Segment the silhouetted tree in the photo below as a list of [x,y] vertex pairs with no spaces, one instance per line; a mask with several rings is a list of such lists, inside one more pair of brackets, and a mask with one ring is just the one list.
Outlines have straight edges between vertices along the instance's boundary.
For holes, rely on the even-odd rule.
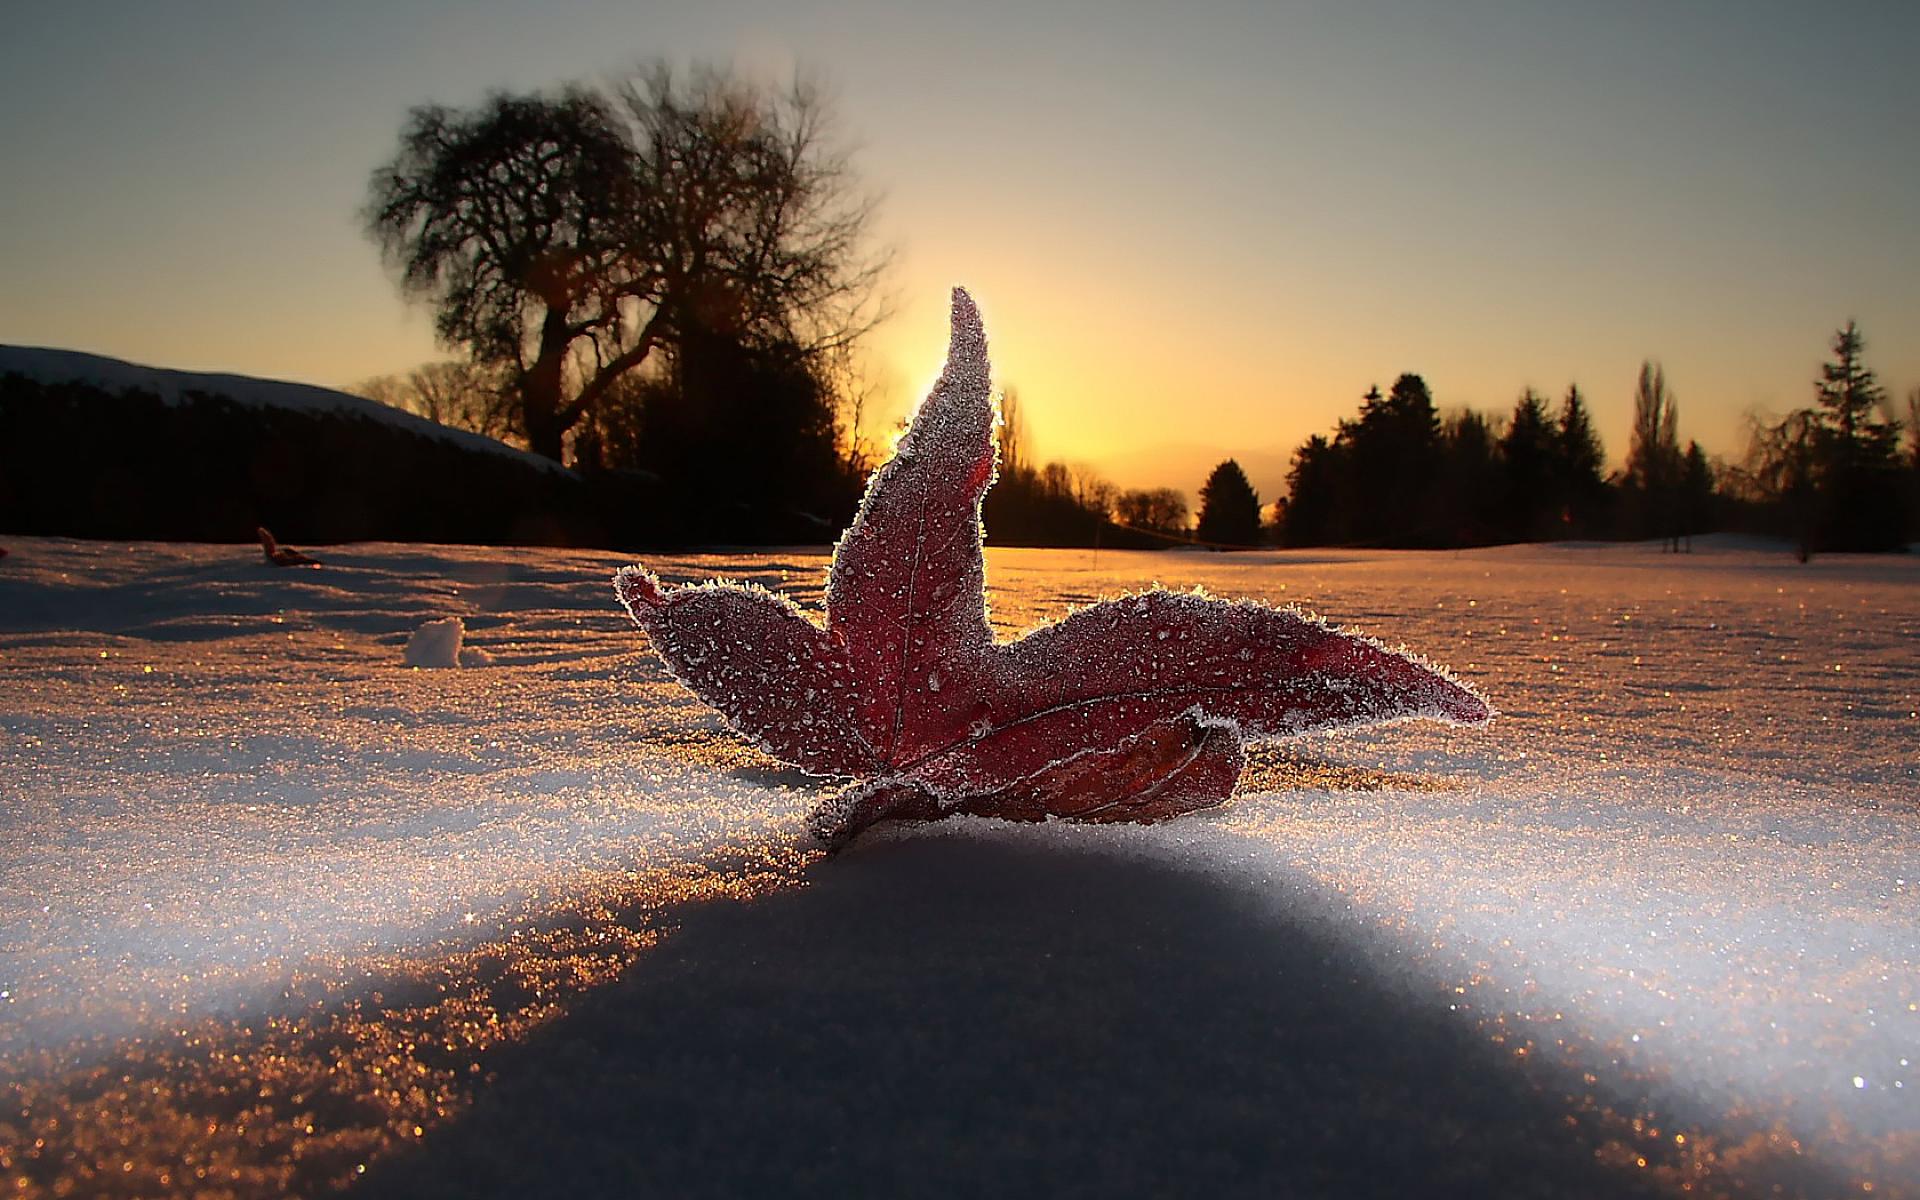
[[1069,466],[1074,501],[1084,510],[1097,516],[1103,524],[1112,519],[1119,489],[1085,465],[1074,464]]
[[1337,439],[1346,452],[1347,496],[1351,539],[1368,544],[1409,546],[1434,544],[1441,539],[1435,527],[1430,494],[1440,466],[1439,420],[1430,391],[1419,374],[1402,374],[1384,398],[1373,388],[1364,399],[1358,421],[1342,422]]
[[1626,473],[1626,485],[1634,492],[1636,513],[1643,535],[1661,536],[1664,548],[1678,549],[1678,494],[1682,465],[1677,433],[1677,402],[1667,386],[1662,366],[1649,360],[1643,361],[1638,378]]
[[1779,512],[1802,562],[1809,561],[1817,544],[1820,521],[1820,462],[1822,429],[1814,411],[1803,409],[1790,413],[1777,423],[1750,417],[1750,436],[1745,472],[1755,499]]
[[1920,385],[1909,391],[1906,402],[1907,464],[1909,503],[1907,530],[1920,530]]
[[1875,375],[1863,362],[1864,339],[1851,319],[1835,335],[1831,343],[1832,359],[1823,364],[1815,386],[1821,432],[1819,466],[1823,516],[1820,543],[1828,549],[1883,550],[1896,548],[1904,542],[1905,501],[1899,467],[1898,426],[1885,411],[1887,398]]
[[1851,320],[1833,335],[1831,360],[1823,364],[1815,383],[1816,405],[1793,412],[1776,422],[1754,418],[1745,474],[1753,491],[1774,509],[1797,542],[1803,562],[1816,549],[1873,551],[1899,549],[1905,542],[1910,500],[1898,443],[1899,423],[1891,418],[1883,389],[1863,361],[1864,339]]
[[1050,461],[1041,468],[1037,476],[1039,491],[1045,497],[1056,500],[1070,500],[1074,498],[1072,473],[1065,463],[1057,461]]
[[1590,535],[1599,529],[1604,518],[1608,494],[1604,474],[1604,450],[1578,385],[1570,385],[1562,403],[1557,425],[1557,469],[1560,497],[1564,506],[1561,523],[1576,534]]
[[1129,538],[1109,521],[1111,484],[1055,460],[1037,469],[1027,466],[1001,471],[997,485],[987,494],[982,517],[991,543],[1003,545],[1051,546],[1154,545],[1153,539]]
[[1464,408],[1442,420],[1442,473],[1433,499],[1441,545],[1476,545],[1498,540],[1506,523],[1504,506],[1506,498],[1498,434],[1494,422],[1482,413]]
[[1115,515],[1125,509],[1125,500],[1115,487],[1088,467],[1054,460],[1034,467],[1028,443],[1022,398],[1016,389],[1007,386],[1000,398],[1000,423],[997,429],[998,481],[983,503],[983,522],[992,544],[1021,546],[1154,548],[1165,542],[1152,534],[1131,532],[1123,515],[1115,525]]
[[453,360],[425,364],[407,373],[368,378],[347,391],[419,415],[441,424],[524,446],[526,441],[518,426],[519,415],[508,378],[498,369],[478,362]]
[[1905,426],[1908,440],[1907,445],[1908,468],[1920,475],[1920,385],[1909,391],[1906,402],[1907,419]]
[[1863,362],[1864,339],[1852,319],[1834,334],[1831,346],[1834,359],[1822,364],[1821,375],[1816,382],[1817,399],[1826,415],[1826,422],[1835,439],[1835,453],[1842,462],[1870,457],[1875,444],[1883,440],[1889,431],[1878,411],[1886,397],[1875,375]]
[[1185,496],[1178,489],[1164,488],[1129,490],[1118,494],[1114,504],[1115,520],[1123,526],[1171,536],[1186,535],[1189,511]]
[[841,453],[834,398],[818,358],[788,343],[745,341],[737,333],[691,328],[682,332],[649,372],[633,374],[614,387],[577,428],[575,459],[587,470],[643,470],[667,483],[669,519],[680,539],[690,541],[816,541],[830,539],[851,514],[860,483]]
[[1253,546],[1259,544],[1261,533],[1260,501],[1243,470],[1235,460],[1228,459],[1213,470],[1200,490],[1200,506],[1195,535],[1199,541],[1232,546]]
[[553,95],[497,95],[472,112],[430,105],[411,112],[396,157],[373,173],[365,216],[368,229],[400,272],[403,291],[433,304],[440,341],[509,374],[530,448],[558,461],[567,436],[627,373],[647,363],[658,348],[708,333],[743,344],[817,349],[844,344],[872,325],[871,290],[881,263],[862,252],[869,207],[850,195],[845,161],[825,149],[823,104],[804,86],[776,96],[707,70],[684,82],[659,65],[612,91],[573,87]]
[[1346,486],[1346,449],[1316,433],[1295,451],[1288,474],[1288,495],[1282,521],[1285,544],[1296,546],[1337,544],[1347,540],[1346,511],[1342,502]]
[[1504,467],[1505,535],[1518,541],[1550,536],[1560,507],[1557,491],[1557,437],[1543,398],[1529,387],[1518,400],[1499,447]]
[[1003,389],[1000,401],[1001,420],[996,432],[998,455],[998,468],[1003,476],[1016,476],[1026,467],[1025,454],[1026,429],[1017,390],[1011,387]]
[[1714,471],[1698,442],[1690,440],[1682,461],[1679,483],[1681,534],[1690,553],[1692,536],[1706,531],[1710,528],[1715,486]]

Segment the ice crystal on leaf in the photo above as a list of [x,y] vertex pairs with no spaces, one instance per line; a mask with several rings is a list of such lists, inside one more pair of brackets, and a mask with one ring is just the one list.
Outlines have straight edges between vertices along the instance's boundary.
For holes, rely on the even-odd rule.
[[762,749],[811,773],[860,779],[819,806],[810,823],[821,840],[837,845],[881,819],[938,819],[958,812],[1024,820],[1057,816],[1090,821],[1154,821],[1223,802],[1239,776],[1244,738],[1268,738],[1408,718],[1477,723],[1492,715],[1484,699],[1437,668],[1290,608],[1157,591],[1102,601],[1006,644],[994,643],[986,616],[980,509],[995,474],[995,414],[984,331],[971,298],[954,290],[949,360],[891,459],[876,472],[851,526],[836,547],[827,582],[824,628],[787,599],[762,589],[714,583],[669,589],[639,566],[616,574],[616,593],[678,680]]

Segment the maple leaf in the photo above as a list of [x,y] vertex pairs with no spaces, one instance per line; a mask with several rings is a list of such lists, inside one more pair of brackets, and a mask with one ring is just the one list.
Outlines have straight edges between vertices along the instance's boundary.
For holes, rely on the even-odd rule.
[[615,575],[616,594],[676,678],[759,748],[810,773],[862,780],[822,802],[809,823],[821,840],[837,845],[881,819],[936,819],[958,813],[1026,820],[1156,821],[1227,800],[1243,764],[1243,741],[1411,718],[1478,724],[1493,715],[1483,698],[1436,667],[1293,609],[1158,590],[1096,603],[1010,643],[995,643],[987,620],[980,508],[995,475],[995,412],[984,331],[971,298],[954,289],[950,350],[944,371],[888,462],[877,471],[829,566],[823,625],[788,600],[758,587],[718,583],[669,588],[637,565]]

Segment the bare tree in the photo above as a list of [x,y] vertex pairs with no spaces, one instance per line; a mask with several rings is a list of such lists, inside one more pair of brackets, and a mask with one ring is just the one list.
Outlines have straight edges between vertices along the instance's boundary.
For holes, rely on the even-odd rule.
[[1076,463],[1068,466],[1072,479],[1072,488],[1074,501],[1088,511],[1096,514],[1104,520],[1111,517],[1117,493],[1116,487],[1086,464]]
[[1749,414],[1749,444],[1742,473],[1743,490],[1749,498],[1778,505],[1787,517],[1800,561],[1807,562],[1812,556],[1820,518],[1820,464],[1823,430],[1817,413],[1801,408],[1774,422],[1757,414]]
[[998,468],[1002,474],[1010,477],[1018,475],[1026,466],[1025,456],[1027,435],[1019,395],[1016,389],[1010,386],[1003,389],[1000,402],[1000,423],[996,432],[998,448]]
[[440,340],[509,375],[525,436],[534,451],[559,460],[568,434],[624,376],[695,330],[746,340],[781,341],[814,352],[849,345],[880,318],[875,286],[887,259],[864,248],[872,202],[854,193],[846,158],[828,145],[828,112],[818,91],[801,83],[780,94],[752,87],[708,68],[683,78],[657,64],[612,89],[570,88],[556,95],[496,95],[473,112],[430,106],[412,111],[396,157],[373,173],[365,216],[369,232],[400,272],[402,291],[433,304]]
[[454,360],[424,364],[408,373],[374,377],[348,388],[350,392],[418,415],[447,426],[522,445],[526,443],[518,428],[516,407],[508,379],[500,369],[471,361]]
[[1176,489],[1162,487],[1157,489],[1139,489],[1124,491],[1116,497],[1114,506],[1115,520],[1122,526],[1175,536],[1186,534],[1189,511],[1185,496]]

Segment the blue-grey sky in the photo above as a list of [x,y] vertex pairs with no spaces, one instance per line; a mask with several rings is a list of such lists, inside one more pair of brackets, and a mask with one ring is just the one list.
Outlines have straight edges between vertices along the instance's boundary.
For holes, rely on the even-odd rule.
[[749,3],[255,3],[22,5],[0,19],[0,341],[87,349],[143,362],[340,384],[439,357],[425,313],[402,302],[356,219],[370,169],[391,155],[408,107],[615,75],[649,56],[715,60],[770,80],[801,67],[829,83],[862,179],[883,197],[877,234],[899,250],[898,315],[871,343],[875,370],[903,409],[939,365],[946,286],[967,283],[985,308],[1000,378],[1018,387],[1038,452],[1102,465],[1124,483],[1198,484],[1186,477],[1220,452],[1246,456],[1269,497],[1286,448],[1352,410],[1361,391],[1406,369],[1424,373],[1441,403],[1506,411],[1524,385],[1557,395],[1576,380],[1592,398],[1611,457],[1620,458],[1639,360],[1660,358],[1680,399],[1682,434],[1732,455],[1743,410],[1804,404],[1833,327],[1858,317],[1875,367],[1898,397],[1920,382],[1920,4],[1232,3],[891,4]]

